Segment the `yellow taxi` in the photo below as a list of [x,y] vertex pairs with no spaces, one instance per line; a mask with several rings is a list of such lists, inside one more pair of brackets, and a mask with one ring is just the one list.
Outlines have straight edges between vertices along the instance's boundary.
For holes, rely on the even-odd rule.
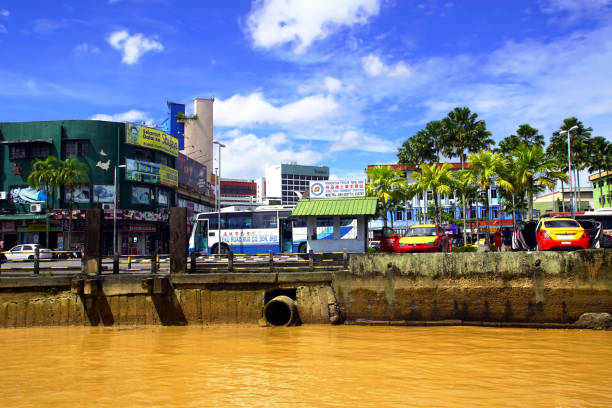
[[538,250],[565,249],[585,249],[589,248],[589,238],[587,233],[581,225],[575,220],[571,218],[541,218],[536,228],[536,241]]
[[447,238],[442,228],[434,224],[418,224],[410,227],[403,236],[395,240],[394,245],[394,252],[400,253],[415,252],[440,252],[442,249],[442,241]]

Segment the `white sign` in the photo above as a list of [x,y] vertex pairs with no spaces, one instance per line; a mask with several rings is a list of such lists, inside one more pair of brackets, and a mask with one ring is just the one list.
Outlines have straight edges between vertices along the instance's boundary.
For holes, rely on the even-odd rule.
[[350,197],[360,197],[365,196],[365,191],[366,179],[351,179],[349,180],[334,180],[310,181],[310,198],[327,198]]

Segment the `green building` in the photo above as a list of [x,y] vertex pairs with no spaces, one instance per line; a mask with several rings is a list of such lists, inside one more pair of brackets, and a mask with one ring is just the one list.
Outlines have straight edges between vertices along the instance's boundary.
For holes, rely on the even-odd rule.
[[600,173],[602,174],[597,173],[590,176],[589,179],[591,181],[593,188],[593,195],[594,209],[605,208],[612,208],[612,171],[607,171]]
[[[1,239],[5,250],[19,243],[38,243],[49,248],[77,248],[83,245],[85,225],[85,209],[100,208],[105,212],[104,245],[107,253],[112,253],[114,213],[117,217],[118,246],[122,254],[144,254],[153,251],[167,254],[169,233],[167,225],[168,208],[177,202],[178,174],[175,167],[178,154],[177,139],[159,130],[133,124],[92,120],[52,121],[0,123],[0,154],[2,170],[0,174],[0,209]],[[73,156],[88,167],[88,183],[72,190],[73,211],[71,223],[69,215],[71,192],[66,188],[55,188],[47,201],[43,191],[30,188],[27,182],[34,160],[54,155],[60,161]],[[115,171],[117,171],[117,210],[114,209]],[[49,242],[46,241],[46,218],[48,213],[50,227]]]

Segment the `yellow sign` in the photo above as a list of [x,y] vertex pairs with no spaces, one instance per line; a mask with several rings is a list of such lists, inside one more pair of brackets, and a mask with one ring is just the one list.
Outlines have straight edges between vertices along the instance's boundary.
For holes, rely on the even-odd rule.
[[126,143],[145,147],[158,150],[178,158],[178,139],[160,130],[147,127],[127,122],[126,125]]
[[160,179],[160,184],[174,187],[178,186],[178,171],[170,167],[161,164],[159,169]]

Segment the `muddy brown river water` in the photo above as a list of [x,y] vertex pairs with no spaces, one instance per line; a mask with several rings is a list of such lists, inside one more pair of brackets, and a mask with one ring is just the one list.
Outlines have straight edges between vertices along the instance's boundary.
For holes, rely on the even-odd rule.
[[317,407],[612,407],[612,332],[465,327],[422,327],[305,326],[286,328],[236,327],[47,328],[0,329],[0,355],[3,359],[0,374],[0,407],[11,407]]

